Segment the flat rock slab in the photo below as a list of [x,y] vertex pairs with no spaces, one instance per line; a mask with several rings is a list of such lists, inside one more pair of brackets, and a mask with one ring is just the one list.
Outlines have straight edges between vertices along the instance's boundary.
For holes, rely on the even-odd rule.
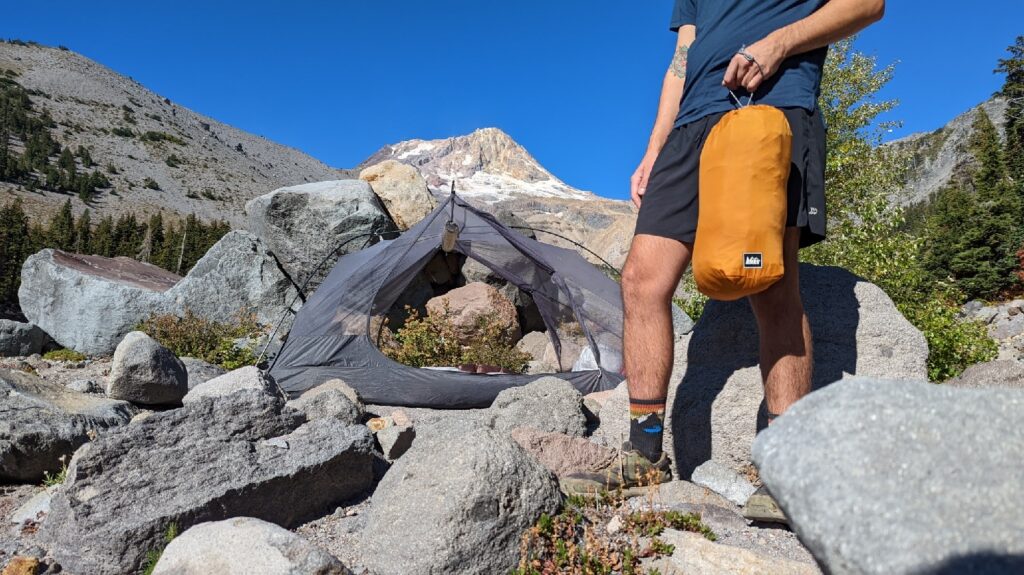
[[348,575],[352,574],[337,559],[299,536],[275,524],[249,517],[240,517],[220,521],[203,523],[190,528],[172,541],[163,552],[152,575],[206,575],[215,573],[219,575]]
[[800,538],[827,572],[835,574],[967,573],[1018,573],[1024,565],[1024,464],[1024,395],[1017,390],[953,388],[921,382],[882,381],[851,377],[801,399],[756,440],[753,454],[762,478],[780,504]]
[[667,529],[658,537],[664,542],[675,547],[672,555],[652,562],[646,566],[656,568],[663,575],[816,575],[820,572],[813,565],[777,558],[767,557],[749,550],[712,542],[698,534]]
[[961,375],[947,381],[942,385],[971,388],[989,388],[996,387],[1024,389],[1024,364],[1015,360],[997,360],[969,366]]
[[225,397],[211,398],[175,410],[163,412],[103,436],[75,453],[65,485],[54,497],[40,536],[43,546],[70,572],[103,575],[136,572],[144,562],[147,552],[161,547],[163,534],[172,522],[183,530],[200,523],[242,516],[255,517],[290,528],[366,490],[372,482],[373,441],[366,427],[346,425],[334,419],[323,419],[304,424],[305,416],[285,406],[282,399],[246,389]]
[[617,450],[599,445],[585,438],[573,437],[559,433],[544,432],[529,428],[517,428],[510,433],[512,438],[538,461],[557,476],[563,477],[573,473],[595,473],[609,468],[616,460],[618,456]]
[[129,403],[76,392],[24,372],[0,369],[0,481],[16,481],[35,482],[41,480],[46,472],[56,473],[61,467],[61,457],[70,458],[75,449],[90,440],[90,434],[129,422],[135,410]]

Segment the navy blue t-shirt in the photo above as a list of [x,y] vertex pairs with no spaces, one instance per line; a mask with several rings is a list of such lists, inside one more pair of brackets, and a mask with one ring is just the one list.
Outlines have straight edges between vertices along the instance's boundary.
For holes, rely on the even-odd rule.
[[[696,25],[696,38],[688,51],[686,79],[676,126],[694,121],[711,114],[735,109],[736,105],[722,81],[730,60],[743,45],[751,45],[776,30],[809,16],[828,0],[676,0],[670,27],[674,31],[685,25]],[[822,68],[828,48],[821,48],[785,59],[776,73],[759,87],[754,95],[755,102],[780,107],[799,107],[814,111],[820,90]],[[746,91],[741,88],[735,92],[746,102]]]

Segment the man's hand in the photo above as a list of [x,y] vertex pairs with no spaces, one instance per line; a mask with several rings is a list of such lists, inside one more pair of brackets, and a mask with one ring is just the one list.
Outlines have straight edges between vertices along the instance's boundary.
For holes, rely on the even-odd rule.
[[653,166],[657,158],[657,154],[647,153],[634,173],[631,178],[631,196],[633,204],[638,210],[641,206],[642,198],[646,192],[647,183]]
[[745,48],[747,53],[757,62],[752,62],[739,53],[733,56],[724,75],[723,85],[732,90],[742,87],[752,94],[759,88],[761,84],[777,72],[786,55],[783,45],[771,35]]

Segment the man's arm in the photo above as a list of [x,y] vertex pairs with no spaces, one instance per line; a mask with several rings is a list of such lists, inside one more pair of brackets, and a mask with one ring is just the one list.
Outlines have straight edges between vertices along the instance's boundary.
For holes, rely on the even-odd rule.
[[852,35],[882,18],[885,6],[885,0],[830,0],[810,16],[777,30],[761,40],[749,46],[746,51],[756,60],[756,64],[738,54],[731,60],[722,83],[731,90],[741,86],[752,93],[768,78],[772,76],[786,58],[822,47]]
[[671,131],[678,113],[685,82],[688,49],[695,39],[695,26],[687,25],[679,28],[675,53],[664,78],[656,120],[648,144],[647,152],[631,179],[631,196],[634,204],[638,209],[646,189],[647,181],[652,167]]

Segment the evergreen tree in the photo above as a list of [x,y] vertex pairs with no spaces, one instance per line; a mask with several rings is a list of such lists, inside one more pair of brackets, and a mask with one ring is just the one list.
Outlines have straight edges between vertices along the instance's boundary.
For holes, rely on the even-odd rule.
[[58,160],[58,167],[61,172],[59,185],[61,189],[70,191],[76,189],[77,177],[77,166],[73,155],[68,148],[64,148],[61,153]]
[[165,240],[164,231],[164,225],[161,211],[150,216],[147,228],[146,244],[144,248],[146,256],[140,260],[159,265],[161,265],[160,256],[162,254]]
[[63,250],[70,251],[74,250],[75,244],[75,223],[70,200],[66,200],[59,210],[55,213],[51,219],[47,230],[47,234],[50,246]]
[[114,255],[114,222],[112,216],[108,215],[101,219],[94,233],[92,240],[92,247],[95,254],[108,257],[112,257]]
[[17,292],[20,285],[20,276],[22,263],[32,253],[33,248],[28,219],[23,210],[20,199],[16,199],[0,209],[0,303],[13,303],[17,301]]
[[91,254],[92,240],[91,217],[90,210],[86,209],[82,215],[78,220],[76,224],[76,237],[75,252],[83,254]]
[[1008,103],[1005,128],[1006,132],[1006,146],[1007,158],[1011,175],[1018,184],[1024,183],[1024,36],[1018,36],[1015,43],[1007,48],[1010,57],[1000,60],[996,72],[1007,74],[1004,83],[998,94],[1007,99]]
[[974,121],[970,148],[978,163],[970,177],[973,192],[954,187],[942,190],[933,204],[929,218],[924,261],[925,267],[937,280],[950,280],[969,297],[991,298],[1016,284],[1017,278],[1014,272],[1018,263],[1016,254],[1021,242],[1020,216],[1022,212],[1020,197],[1013,191],[1007,172],[1005,158],[996,128],[983,110],[979,110]]

